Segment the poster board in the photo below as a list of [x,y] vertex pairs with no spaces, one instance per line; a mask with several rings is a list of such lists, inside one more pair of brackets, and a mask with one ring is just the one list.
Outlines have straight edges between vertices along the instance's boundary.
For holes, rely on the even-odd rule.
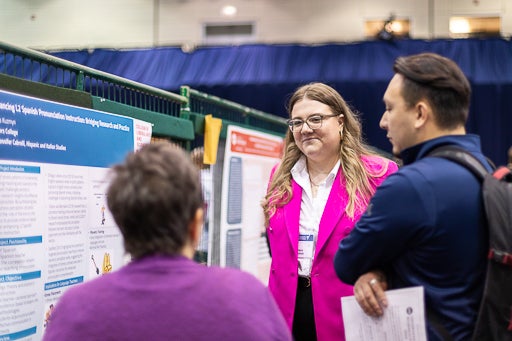
[[223,171],[220,234],[220,265],[237,268],[251,273],[261,280],[266,285],[268,281],[268,275],[271,261],[264,233],[264,219],[261,201],[264,197],[272,168],[279,162],[282,153],[283,139],[274,135],[230,125],[227,132]]
[[106,191],[108,183],[108,170],[111,165],[122,161],[128,152],[135,150],[150,142],[152,129],[149,123],[129,118],[0,91],[0,303],[0,340],[41,340],[47,320],[60,296],[70,287],[117,269],[127,262],[120,233],[106,207]]

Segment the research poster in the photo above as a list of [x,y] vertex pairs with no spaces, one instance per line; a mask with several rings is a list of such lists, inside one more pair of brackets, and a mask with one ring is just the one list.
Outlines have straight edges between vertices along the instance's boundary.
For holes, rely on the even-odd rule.
[[266,285],[268,281],[268,275],[271,261],[264,233],[264,217],[260,203],[264,196],[272,168],[278,163],[282,154],[283,139],[277,136],[235,126],[229,126],[227,130],[226,144],[223,169],[220,238],[220,265],[242,269],[253,274]]
[[106,190],[108,182],[108,170],[110,166],[123,160],[126,154],[150,142],[152,129],[149,123],[129,118],[0,91],[0,340],[40,340],[52,311],[61,295],[70,287],[118,269],[127,262],[120,234],[106,206]]

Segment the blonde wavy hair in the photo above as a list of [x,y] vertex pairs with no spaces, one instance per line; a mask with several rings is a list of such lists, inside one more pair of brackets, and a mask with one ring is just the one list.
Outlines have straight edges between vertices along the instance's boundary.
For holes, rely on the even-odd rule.
[[[299,87],[290,98],[287,109],[290,116],[295,104],[304,99],[314,100],[329,106],[333,114],[344,115],[344,126],[343,135],[340,141],[339,157],[346,184],[341,180],[347,191],[349,196],[346,212],[350,218],[354,218],[355,212],[364,210],[374,192],[373,187],[374,179],[383,175],[387,170],[388,163],[384,163],[381,168],[367,167],[362,159],[362,155],[377,155],[363,141],[361,124],[357,113],[352,111],[340,94],[334,88],[322,83],[312,83]],[[292,194],[291,179],[291,169],[303,154],[295,143],[292,132],[288,131],[285,138],[284,154],[280,163],[272,177],[265,196],[261,204],[265,215],[265,226],[268,226],[269,219],[273,216],[277,208],[286,205],[291,199]],[[374,169],[373,173],[368,169]]]

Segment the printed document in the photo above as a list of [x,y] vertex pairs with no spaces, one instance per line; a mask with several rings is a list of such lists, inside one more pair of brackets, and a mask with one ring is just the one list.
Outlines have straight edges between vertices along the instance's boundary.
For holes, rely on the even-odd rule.
[[373,317],[366,315],[353,296],[341,298],[342,310],[346,336],[346,341],[387,341],[403,340],[412,341],[427,341],[424,311],[424,292],[423,287],[413,287],[386,291],[388,303],[388,307],[384,309],[384,314],[380,317]]

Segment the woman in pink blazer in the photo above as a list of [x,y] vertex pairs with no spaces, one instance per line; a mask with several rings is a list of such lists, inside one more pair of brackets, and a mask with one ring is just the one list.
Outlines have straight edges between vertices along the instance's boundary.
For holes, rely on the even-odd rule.
[[281,163],[273,169],[266,196],[262,204],[266,219],[266,226],[272,260],[269,282],[269,287],[294,336],[296,341],[345,340],[340,297],[353,295],[353,287],[339,281],[334,271],[333,259],[339,243],[350,232],[365,209],[377,186],[391,173],[398,169],[395,163],[372,152],[362,141],[360,122],[337,91],[322,83],[312,83],[298,88],[289,101],[288,109],[290,116],[288,123],[290,130],[286,136],[284,155]]

